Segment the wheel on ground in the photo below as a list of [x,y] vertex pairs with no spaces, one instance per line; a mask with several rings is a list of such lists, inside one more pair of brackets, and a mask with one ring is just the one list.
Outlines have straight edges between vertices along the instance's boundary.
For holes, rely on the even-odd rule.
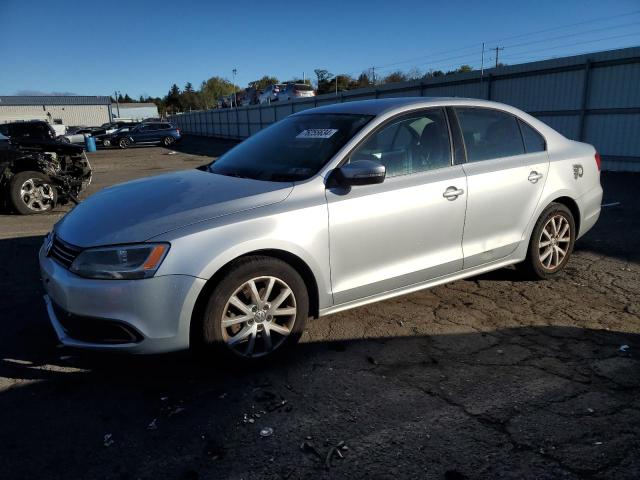
[[528,276],[539,279],[547,279],[559,273],[566,265],[573,250],[576,236],[575,220],[572,213],[564,204],[552,203],[543,211],[534,227],[530,241],[527,257],[520,267]]
[[131,144],[131,143],[130,139],[126,138],[121,138],[118,143],[119,147],[123,149],[124,149],[128,148]]
[[47,176],[40,172],[32,171],[20,172],[12,177],[9,187],[10,193],[10,200],[13,207],[17,212],[24,215],[29,214],[41,214],[53,210],[57,201],[57,192],[55,187]]
[[224,355],[251,362],[278,354],[296,343],[302,334],[309,311],[308,295],[304,281],[296,270],[282,260],[263,256],[252,256],[241,259],[232,266],[210,295],[201,326],[203,331],[195,333],[205,345]]
[[175,139],[173,137],[169,136],[165,137],[164,137],[162,141],[163,145],[167,147],[174,143]]
[[111,141],[108,139],[104,139],[102,145],[105,147],[110,147],[111,145]]

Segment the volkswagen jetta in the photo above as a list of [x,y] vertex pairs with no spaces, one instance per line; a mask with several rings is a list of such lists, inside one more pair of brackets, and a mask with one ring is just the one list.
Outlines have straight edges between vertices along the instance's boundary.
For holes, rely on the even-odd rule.
[[308,316],[321,316],[514,264],[531,276],[542,279],[557,275],[568,262],[576,239],[589,230],[598,219],[601,201],[600,158],[592,146],[569,140],[532,116],[506,105],[486,101],[451,98],[401,98],[342,103],[304,111],[284,119],[239,144],[206,168],[172,173],[116,185],[91,196],[63,218],[46,238],[39,254],[49,316],[60,340],[70,346],[144,353],[177,350],[197,345],[212,347],[233,356],[254,360],[278,352],[298,341]]

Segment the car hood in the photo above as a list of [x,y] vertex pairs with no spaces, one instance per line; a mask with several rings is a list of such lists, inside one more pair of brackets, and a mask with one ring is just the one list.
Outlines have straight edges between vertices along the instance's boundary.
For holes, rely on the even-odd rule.
[[200,170],[187,170],[133,181],[106,188],[80,203],[55,226],[55,233],[64,241],[82,247],[141,242],[171,230],[202,221],[283,201],[293,189],[293,183],[269,182],[224,176]]

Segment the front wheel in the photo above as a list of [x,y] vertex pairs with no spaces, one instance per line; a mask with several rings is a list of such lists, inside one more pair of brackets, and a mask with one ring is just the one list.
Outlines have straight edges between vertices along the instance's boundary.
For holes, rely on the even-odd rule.
[[121,149],[125,149],[129,147],[131,145],[131,141],[127,138],[123,138],[119,140],[118,144]]
[[280,353],[296,343],[302,334],[309,311],[308,295],[304,281],[296,270],[282,260],[263,256],[252,256],[241,259],[231,267],[225,276],[216,286],[209,299],[201,326],[201,332],[194,332],[204,344],[226,356],[251,362]]
[[575,220],[572,213],[564,204],[552,203],[541,214],[533,230],[529,246],[527,257],[520,267],[528,276],[539,279],[547,279],[557,274],[564,269],[573,250],[576,236]]
[[32,171],[25,171],[17,174],[12,177],[9,187],[11,204],[17,212],[24,215],[31,214],[41,214],[53,210],[57,201],[57,192],[55,187],[47,176],[40,172]]
[[101,144],[105,147],[110,147],[111,145],[111,141],[109,139],[105,139],[104,141],[103,139],[103,144]]

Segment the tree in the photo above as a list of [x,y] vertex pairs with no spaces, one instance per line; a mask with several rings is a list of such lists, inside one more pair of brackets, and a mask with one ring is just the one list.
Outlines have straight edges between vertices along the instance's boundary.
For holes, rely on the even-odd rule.
[[174,113],[182,111],[182,101],[179,87],[174,83],[165,98],[166,111]]
[[389,83],[393,83],[402,82],[407,80],[407,76],[402,72],[400,71],[396,71],[389,74],[383,79],[383,83],[387,84]]
[[185,85],[184,89],[184,93],[193,93],[194,91],[193,87],[191,83],[192,82],[187,82]]
[[407,73],[406,76],[408,80],[416,80],[422,78],[422,74],[420,70],[416,67],[412,67]]
[[202,107],[206,109],[211,108],[217,105],[217,102],[220,97],[230,95],[239,88],[227,79],[216,76],[214,76],[203,82],[202,82],[200,90],[200,99]]
[[132,98],[127,94],[125,94],[123,101],[126,103],[130,103],[134,102]]
[[278,78],[274,76],[269,76],[265,75],[259,79],[249,82],[248,85],[250,88],[254,88],[259,91],[263,91],[267,86],[274,84],[278,84],[279,82]]
[[473,69],[470,65],[464,64],[457,69],[457,72],[462,73],[470,72],[474,70]]
[[322,83],[327,81],[331,79],[333,76],[328,70],[324,69],[315,69],[314,72],[316,74],[317,78],[317,82],[318,86]]
[[365,88],[369,87],[373,85],[373,83],[367,72],[362,72],[359,76],[357,80],[355,81],[356,85],[356,88]]

